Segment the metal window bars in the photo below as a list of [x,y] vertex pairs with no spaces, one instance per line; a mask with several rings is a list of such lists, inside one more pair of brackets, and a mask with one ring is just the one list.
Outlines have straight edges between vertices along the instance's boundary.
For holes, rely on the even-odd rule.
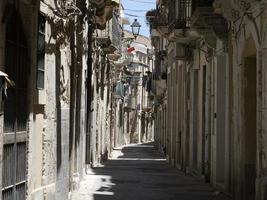
[[170,30],[177,29],[184,29],[189,27],[190,25],[191,9],[192,11],[191,4],[191,0],[182,0],[176,1],[178,0],[170,0],[169,2],[168,9],[169,13],[168,14],[169,28]]

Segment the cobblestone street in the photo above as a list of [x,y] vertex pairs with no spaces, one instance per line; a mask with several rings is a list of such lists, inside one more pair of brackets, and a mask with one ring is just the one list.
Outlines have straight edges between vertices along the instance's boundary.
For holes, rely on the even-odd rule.
[[81,184],[80,190],[76,193],[73,194],[73,200],[229,200],[224,195],[216,191],[209,186],[201,181],[189,176],[188,176],[169,166],[163,156],[157,152],[151,144],[145,144],[143,145],[129,145],[124,147],[113,152],[113,158],[106,162],[105,165],[94,169],[92,171]]

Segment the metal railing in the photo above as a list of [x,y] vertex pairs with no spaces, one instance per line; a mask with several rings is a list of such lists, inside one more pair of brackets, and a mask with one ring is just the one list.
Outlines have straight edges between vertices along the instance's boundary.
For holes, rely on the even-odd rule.
[[122,32],[122,28],[120,24],[118,16],[117,17],[115,13],[113,13],[113,15],[112,19],[107,22],[104,30],[96,30],[95,35],[95,37],[99,39],[100,43],[102,43],[108,47],[112,44],[112,46],[116,48],[118,53],[121,53],[121,42]]
[[113,17],[111,21],[112,22],[111,25],[111,32],[110,39],[111,37],[111,42],[116,48],[119,53],[121,53],[122,48],[121,50],[122,33],[122,28],[119,22],[118,16],[115,15],[117,14],[113,14]]
[[110,22],[109,20],[106,24],[106,26],[104,30],[97,30],[96,35],[96,37],[104,38],[108,38],[110,34],[110,24],[109,26]]
[[169,23],[169,28],[170,30],[177,29],[184,29],[189,27],[190,25],[190,20],[192,8],[191,5],[191,0],[178,0],[180,1],[174,0],[170,0],[168,5],[169,11],[168,19]]

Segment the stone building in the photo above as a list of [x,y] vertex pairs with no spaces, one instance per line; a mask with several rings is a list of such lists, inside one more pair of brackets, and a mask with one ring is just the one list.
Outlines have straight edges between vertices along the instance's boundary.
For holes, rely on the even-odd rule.
[[116,143],[114,137],[116,137],[116,131],[114,131],[114,124],[112,108],[113,108],[113,97],[112,93],[113,89],[113,76],[115,73],[115,66],[114,62],[118,60],[121,56],[121,48],[122,26],[122,19],[120,15],[120,8],[121,8],[118,4],[116,8],[111,15],[111,20],[107,21],[106,20],[106,24],[96,30],[93,37],[94,38],[93,43],[92,82],[93,93],[92,102],[92,108],[91,113],[92,117],[91,124],[91,146],[93,153],[92,163],[98,163],[107,159],[109,154],[114,146],[116,146]]
[[266,130],[265,103],[265,66],[266,10],[266,2],[249,0],[241,1],[220,1],[182,0],[176,1],[171,0],[167,1],[158,1],[157,9],[148,12],[147,16],[151,26],[152,41],[156,51],[155,74],[154,83],[157,87],[155,91],[155,135],[156,143],[167,155],[170,163],[188,173],[201,177],[222,191],[231,195],[235,199],[266,199],[266,177],[265,173],[266,163],[265,159],[266,149],[265,134]]
[[115,92],[115,104],[117,111],[116,119],[117,134],[122,135],[117,138],[124,139],[118,142],[118,145],[122,145],[132,143],[139,143],[153,140],[153,121],[151,116],[153,99],[151,94],[152,86],[152,78],[151,73],[153,69],[153,60],[152,47],[150,41],[150,39],[144,36],[140,35],[135,39],[132,33],[126,30],[124,30],[122,41],[123,46],[122,47],[123,50],[121,59],[116,62],[117,84]]
[[[111,0],[103,2],[94,1],[44,0],[40,1],[18,0],[5,0],[0,2],[0,72],[5,72],[10,80],[14,81],[15,86],[6,89],[1,77],[0,120],[0,129],[1,137],[0,141],[1,177],[0,186],[2,190],[0,198],[4,200],[43,199],[69,199],[72,191],[77,189],[88,166],[101,162],[110,151],[109,133],[111,119],[109,115],[111,105],[110,96],[111,87],[109,73],[112,58],[107,57],[115,52],[107,50],[105,46],[99,45],[94,34],[100,30],[106,29],[106,23],[118,30],[119,26],[119,16],[115,16],[120,8],[120,2]],[[119,44],[120,31],[113,35],[113,43]],[[96,115],[91,114],[93,110],[99,111]]]

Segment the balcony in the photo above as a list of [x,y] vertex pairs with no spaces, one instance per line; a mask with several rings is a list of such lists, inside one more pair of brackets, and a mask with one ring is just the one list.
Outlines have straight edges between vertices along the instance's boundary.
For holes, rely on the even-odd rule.
[[[99,30],[99,29],[95,31],[94,37],[99,44],[103,47],[108,46],[111,44],[110,36],[110,32],[109,25],[107,25],[106,28],[103,30]],[[108,24],[110,22],[106,23]]]
[[121,57],[122,49],[121,43],[122,39],[122,28],[119,21],[119,16],[115,13],[114,13],[111,21],[110,28],[111,35],[110,36],[112,46],[115,47],[115,51],[109,53],[108,57],[112,60],[116,61]]
[[215,0],[193,0],[192,3],[192,15],[191,20],[192,26],[201,26],[203,23],[205,19],[205,17],[209,16],[213,16],[213,9],[214,11],[213,5],[213,1]]
[[97,42],[102,48],[105,54],[109,54],[110,59],[112,59],[117,60],[121,53],[121,43],[120,45],[122,29],[119,23],[117,15],[114,12],[112,19],[107,22],[104,30],[99,30],[98,28],[95,32],[94,37]]
[[184,29],[189,28],[190,24],[191,10],[191,0],[178,0],[180,1],[174,0],[170,0],[169,2],[168,9],[169,7],[169,12],[168,19],[170,32],[171,31],[175,29]]
[[155,29],[159,32],[164,35],[168,34],[169,30],[168,29],[168,16],[166,15],[166,11],[161,9],[157,9],[155,15],[155,17],[153,21],[152,26],[152,27],[150,28]]
[[189,42],[198,38],[198,34],[196,34],[191,28],[190,30],[191,24],[191,19],[192,7],[191,0],[170,0],[169,2],[168,9],[169,7],[168,20],[169,35],[168,38],[169,40],[181,43],[189,43]]
[[[227,37],[227,22],[222,15],[214,12],[213,4],[214,0],[194,0],[192,3],[192,9],[191,26],[197,30],[199,34],[204,35],[204,37],[208,38],[212,38],[212,35],[217,34],[215,35],[224,41]],[[215,45],[214,43],[213,46]]]
[[106,22],[110,20],[112,17],[112,15],[114,8],[119,6],[120,5],[119,0],[92,0],[92,6],[96,9],[96,13],[94,21],[99,29],[105,29]]

